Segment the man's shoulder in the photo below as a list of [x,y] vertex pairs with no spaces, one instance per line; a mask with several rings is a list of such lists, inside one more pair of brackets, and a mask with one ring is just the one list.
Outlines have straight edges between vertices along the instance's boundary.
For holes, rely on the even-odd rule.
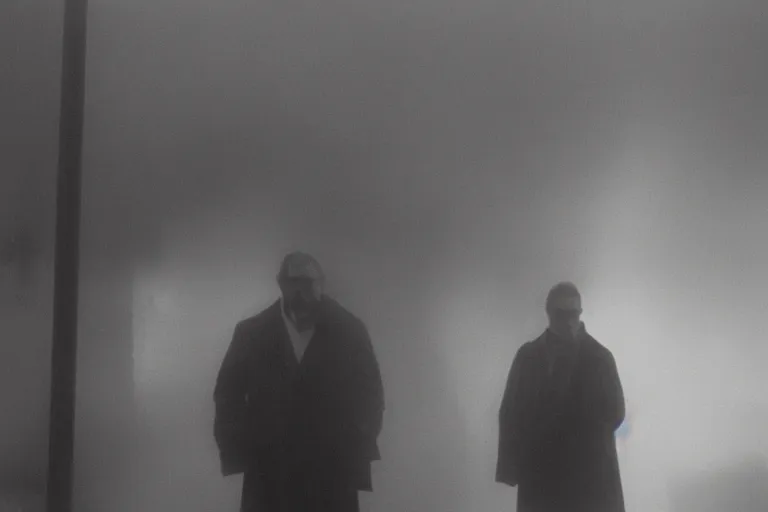
[[583,341],[585,347],[589,353],[595,357],[602,359],[612,359],[613,357],[611,350],[591,335],[588,334]]
[[528,353],[535,350],[539,348],[543,345],[545,341],[546,331],[535,338],[527,341],[523,343],[519,349],[519,352]]
[[251,333],[257,332],[274,320],[279,317],[279,301],[275,301],[269,306],[257,313],[239,321],[235,328],[236,332]]
[[530,359],[537,350],[541,343],[539,343],[541,336],[534,339],[526,341],[518,348],[514,358],[521,363]]
[[366,329],[365,323],[358,317],[334,299],[330,298],[324,298],[324,304],[326,311],[328,320],[333,324],[347,328],[360,329]]

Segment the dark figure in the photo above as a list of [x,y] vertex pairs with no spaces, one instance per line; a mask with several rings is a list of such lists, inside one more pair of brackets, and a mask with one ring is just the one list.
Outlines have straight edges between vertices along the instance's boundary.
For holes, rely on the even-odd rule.
[[214,431],[220,454],[222,473],[226,476],[244,472],[241,512],[358,512],[358,490],[372,491],[371,461],[380,459],[377,439],[382,427],[384,396],[379,368],[365,324],[323,293],[324,276],[316,261],[305,253],[290,253],[283,261],[278,277],[282,298],[259,314],[238,324],[218,375],[214,395],[216,410]]
[[550,290],[547,300],[549,328],[535,340],[525,343],[517,352],[510,371],[500,411],[499,424],[499,444],[496,481],[518,487],[517,512],[624,512],[624,503],[614,433],[624,419],[625,411],[623,392],[613,354],[587,333],[581,320],[581,298],[577,289],[572,283],[560,283]]

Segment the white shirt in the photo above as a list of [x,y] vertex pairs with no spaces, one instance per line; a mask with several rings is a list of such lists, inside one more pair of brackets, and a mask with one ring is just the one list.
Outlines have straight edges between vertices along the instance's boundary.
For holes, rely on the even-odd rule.
[[294,320],[286,315],[285,310],[285,306],[283,301],[281,298],[280,310],[281,308],[281,314],[293,348],[296,359],[300,363],[307,348],[314,334],[314,328],[301,332],[297,330]]

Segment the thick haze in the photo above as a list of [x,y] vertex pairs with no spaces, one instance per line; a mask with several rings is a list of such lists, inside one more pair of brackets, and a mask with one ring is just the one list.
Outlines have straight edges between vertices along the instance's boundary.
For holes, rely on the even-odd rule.
[[[761,2],[666,1],[465,2],[260,2],[237,0],[90,0],[84,183],[77,480],[78,512],[238,510],[240,478],[221,478],[212,433],[214,378],[236,322],[262,309],[278,296],[275,276],[281,255],[296,248],[311,252],[325,265],[333,295],[368,324],[382,369],[387,401],[381,461],[374,466],[374,493],[363,495],[364,512],[498,512],[514,510],[515,490],[494,483],[498,408],[507,372],[517,348],[545,328],[544,295],[557,280],[571,279],[582,289],[587,328],[616,355],[628,402],[630,434],[619,446],[628,512],[764,512],[768,502],[748,489],[766,487],[768,451],[768,377],[763,377],[768,351],[765,329],[768,246],[768,29]],[[2,477],[0,487],[22,487],[44,474],[51,314],[51,274],[61,6],[38,0],[7,0],[0,9],[1,246],[19,226],[38,234],[33,266],[3,264],[2,273],[2,385]],[[128,437],[127,398],[118,391],[129,379],[131,350],[139,427],[127,455],[107,460],[102,448]]]

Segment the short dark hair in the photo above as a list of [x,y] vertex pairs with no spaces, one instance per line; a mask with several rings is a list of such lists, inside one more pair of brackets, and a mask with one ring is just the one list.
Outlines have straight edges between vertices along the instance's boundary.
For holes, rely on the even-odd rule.
[[286,255],[282,260],[277,277],[278,282],[282,282],[287,276],[289,266],[294,265],[306,266],[314,270],[315,275],[314,279],[324,280],[325,276],[323,271],[317,260],[311,255],[305,252],[299,251],[295,251]]
[[551,288],[547,296],[546,303],[546,309],[550,311],[551,306],[555,299],[566,297],[570,298],[575,297],[581,298],[581,294],[575,284],[569,281],[561,281]]

